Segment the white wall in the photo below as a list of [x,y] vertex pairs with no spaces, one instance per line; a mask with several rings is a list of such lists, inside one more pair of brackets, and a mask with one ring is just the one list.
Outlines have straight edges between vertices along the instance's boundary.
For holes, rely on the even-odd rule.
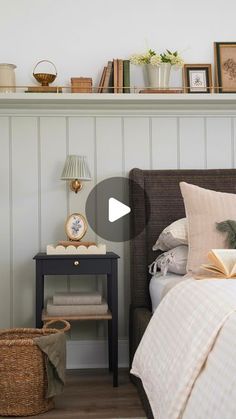
[[208,62],[213,63],[213,42],[225,40],[235,41],[235,16],[236,6],[234,0],[197,0],[96,0],[43,0],[39,2],[30,0],[0,0],[0,62],[8,62],[17,64],[17,84],[31,84],[34,80],[31,75],[34,63],[41,59],[50,59],[55,63],[58,69],[58,74],[57,84],[68,85],[71,76],[91,76],[97,82],[103,67],[108,60],[117,57],[124,58],[135,52],[143,52],[147,46],[160,51],[165,48],[181,50],[186,62]]

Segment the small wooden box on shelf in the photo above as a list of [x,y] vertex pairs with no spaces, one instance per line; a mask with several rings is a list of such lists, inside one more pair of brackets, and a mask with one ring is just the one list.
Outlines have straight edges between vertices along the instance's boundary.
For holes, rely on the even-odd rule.
[[75,78],[71,78],[71,93],[92,93],[92,78],[82,77],[79,77]]

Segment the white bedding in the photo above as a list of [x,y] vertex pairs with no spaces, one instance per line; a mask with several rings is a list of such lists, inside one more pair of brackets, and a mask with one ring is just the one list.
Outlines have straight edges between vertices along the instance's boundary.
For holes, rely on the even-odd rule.
[[168,273],[164,276],[159,273],[157,274],[152,276],[152,277],[149,284],[149,289],[152,305],[152,312],[154,312],[164,296],[165,296],[167,292],[185,278],[184,277],[183,275],[179,275],[172,273]]
[[187,279],[171,289],[155,311],[137,350],[134,358],[131,372],[141,379],[152,409],[155,419],[236,419],[236,284],[236,280],[199,280]]

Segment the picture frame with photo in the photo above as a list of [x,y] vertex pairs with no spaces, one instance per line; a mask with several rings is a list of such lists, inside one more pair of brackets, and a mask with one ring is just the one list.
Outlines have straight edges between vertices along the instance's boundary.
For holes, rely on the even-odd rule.
[[66,234],[69,239],[70,240],[75,241],[79,241],[85,234],[87,230],[87,222],[84,216],[78,213],[72,213],[67,219],[65,224],[65,228]]
[[184,90],[185,93],[212,93],[213,89],[212,82],[212,73],[211,64],[185,64],[183,68],[183,72]]
[[236,42],[214,42],[215,72],[216,91],[219,93],[236,93]]

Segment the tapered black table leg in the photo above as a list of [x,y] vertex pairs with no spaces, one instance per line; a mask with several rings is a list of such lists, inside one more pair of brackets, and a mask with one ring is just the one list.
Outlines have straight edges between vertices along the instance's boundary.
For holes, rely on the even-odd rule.
[[111,305],[112,311],[111,328],[110,332],[111,336],[111,357],[112,361],[111,362],[113,374],[113,386],[116,387],[118,386],[118,295],[117,272],[117,260],[112,260],[112,266],[111,275],[108,275],[108,282],[110,281],[111,286],[108,287],[109,293],[108,300]]
[[41,328],[43,324],[42,319],[42,312],[44,304],[44,275],[42,274],[41,265],[42,264],[38,263],[36,265],[36,328]]
[[112,360],[112,321],[110,320],[108,320],[108,347],[109,363],[109,371],[111,372],[113,371]]

